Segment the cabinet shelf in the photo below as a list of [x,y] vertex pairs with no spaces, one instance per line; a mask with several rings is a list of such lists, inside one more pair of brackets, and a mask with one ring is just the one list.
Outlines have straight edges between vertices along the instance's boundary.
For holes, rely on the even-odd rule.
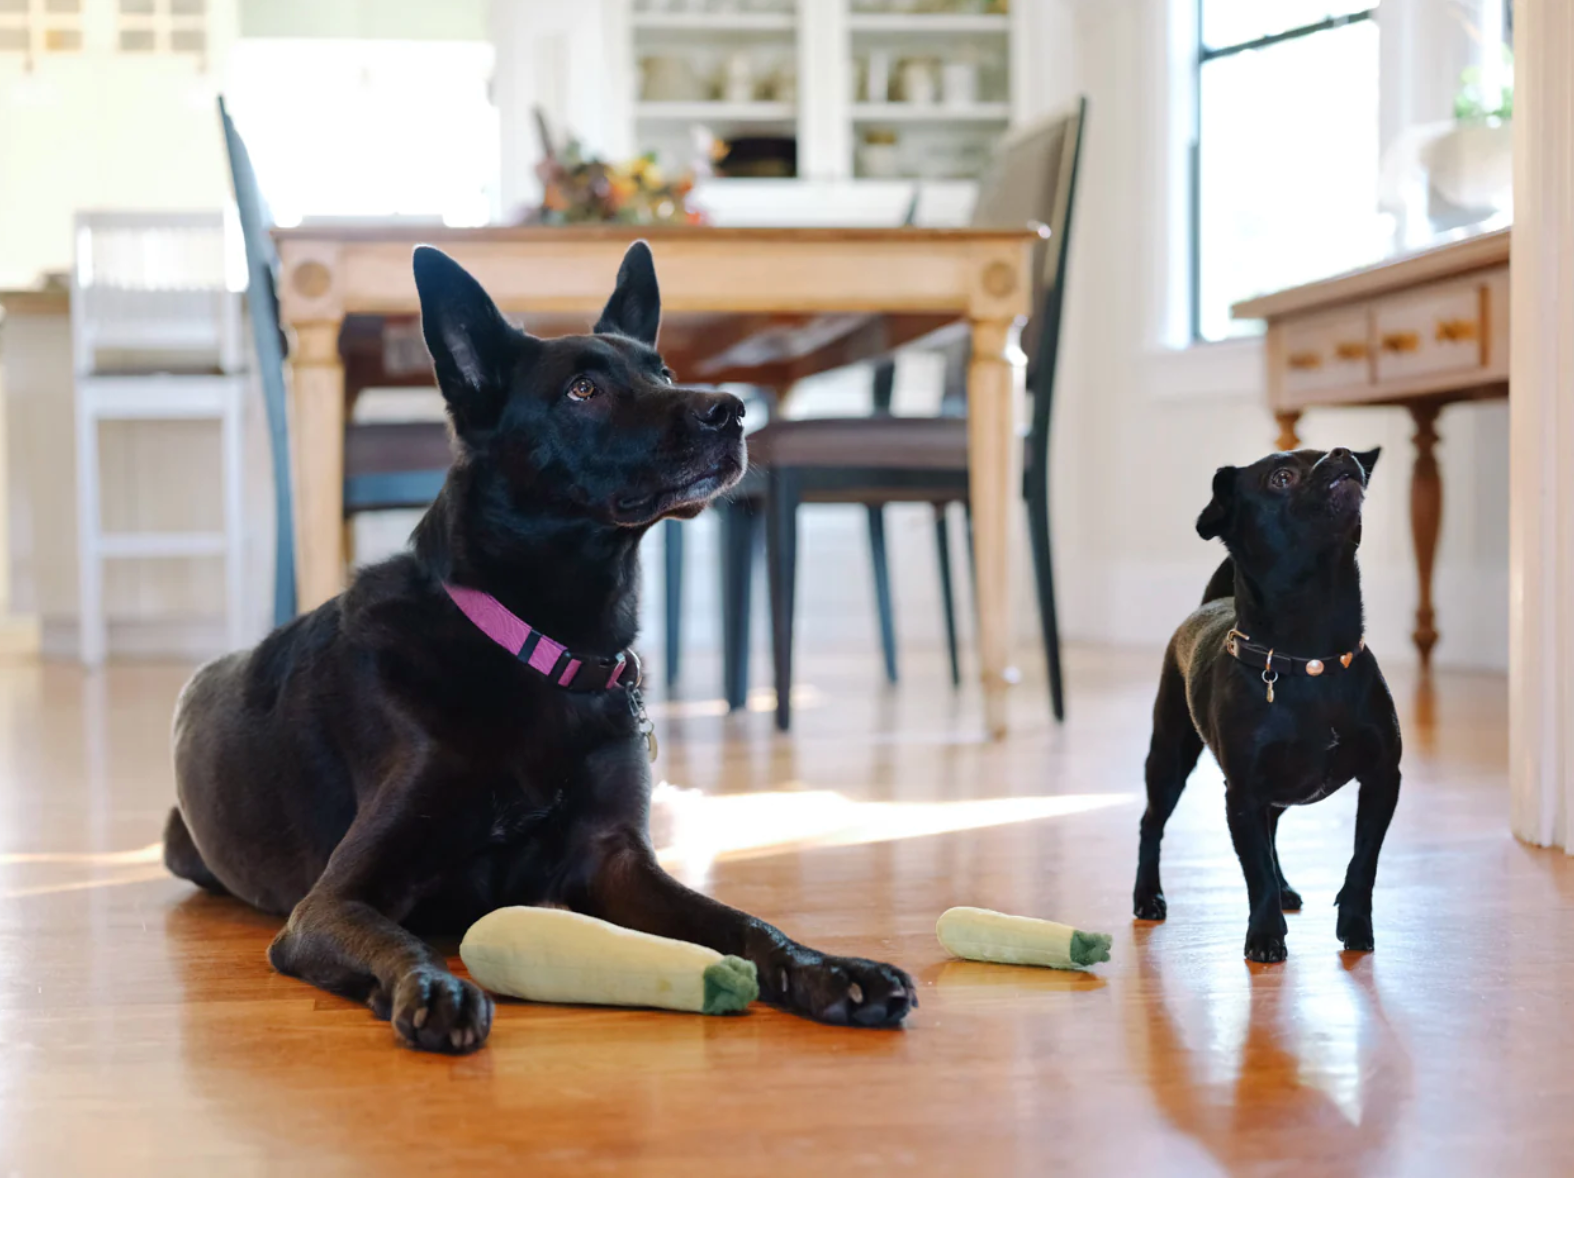
[[732,13],[710,12],[695,13],[681,12],[677,13],[635,13],[632,18],[632,28],[637,31],[687,31],[707,33],[731,32],[758,33],[778,32],[789,33],[796,29],[796,19],[794,13]]
[[889,35],[1008,34],[1010,29],[1010,14],[959,14],[853,13],[848,15],[848,29],[854,33],[875,32]]
[[915,122],[1007,122],[1010,118],[1010,106],[1007,102],[984,101],[965,105],[929,104],[912,104],[900,102],[874,103],[854,103],[851,107],[851,116],[854,122],[880,122],[884,123]]
[[754,101],[738,103],[720,100],[700,101],[639,101],[634,104],[635,119],[651,121],[726,122],[792,121],[797,118],[797,104],[774,101]]

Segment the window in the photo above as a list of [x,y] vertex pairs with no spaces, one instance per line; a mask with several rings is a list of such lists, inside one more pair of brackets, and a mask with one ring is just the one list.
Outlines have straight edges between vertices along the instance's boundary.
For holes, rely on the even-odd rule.
[[82,0],[0,0],[0,53],[19,53],[30,69],[34,55],[81,52],[83,45]]
[[1254,323],[1231,320],[1229,306],[1242,299],[1324,277],[1380,258],[1389,224],[1379,214],[1378,33],[1373,0],[1197,0],[1196,112],[1192,164],[1191,259],[1192,335],[1210,341],[1255,331]]
[[248,38],[240,40],[230,58],[228,95],[235,121],[251,152],[262,191],[279,225],[293,225],[308,217],[411,217],[459,226],[484,224],[494,216],[500,160],[497,112],[489,97],[494,51],[489,44],[461,41]]
[[207,49],[206,0],[117,0],[117,47],[121,52],[134,53],[170,52],[203,55]]

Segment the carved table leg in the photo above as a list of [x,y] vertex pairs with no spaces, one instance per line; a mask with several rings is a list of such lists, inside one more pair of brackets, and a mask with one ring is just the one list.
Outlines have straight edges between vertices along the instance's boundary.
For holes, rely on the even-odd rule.
[[343,527],[344,375],[338,349],[339,325],[338,321],[300,323],[295,326],[295,349],[291,360],[294,396],[290,427],[299,610],[307,612],[343,591],[346,572]]
[[969,462],[977,588],[978,639],[986,728],[990,738],[1003,739],[1007,730],[1006,693],[1016,679],[1009,660],[1012,636],[1010,537],[1021,497],[1020,437],[1013,423],[1013,371],[1005,355],[1011,324],[1009,320],[973,320],[971,327],[972,352],[968,378]]
[[1409,408],[1417,429],[1413,440],[1416,451],[1411,483],[1411,520],[1418,576],[1418,601],[1414,639],[1424,669],[1429,668],[1431,652],[1438,638],[1435,627],[1432,592],[1434,563],[1440,528],[1442,509],[1441,481],[1434,449],[1439,439],[1435,429],[1435,423],[1441,411],[1440,403],[1414,403]]
[[1300,441],[1297,430],[1297,423],[1303,413],[1298,410],[1276,412],[1275,417],[1280,430],[1276,445],[1279,450],[1289,452],[1299,447]]

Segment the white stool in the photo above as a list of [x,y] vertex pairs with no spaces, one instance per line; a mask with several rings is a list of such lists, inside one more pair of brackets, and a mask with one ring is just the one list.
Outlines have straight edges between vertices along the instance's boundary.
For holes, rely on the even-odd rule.
[[[103,595],[103,566],[105,559],[222,556],[225,561],[227,635],[231,648],[244,644],[244,435],[246,399],[240,296],[227,288],[224,220],[220,214],[87,213],[77,216],[72,308],[76,403],[78,536],[81,662],[92,667],[103,663],[108,645]],[[101,518],[100,424],[141,420],[218,420],[222,443],[223,528],[220,532],[103,532]]]

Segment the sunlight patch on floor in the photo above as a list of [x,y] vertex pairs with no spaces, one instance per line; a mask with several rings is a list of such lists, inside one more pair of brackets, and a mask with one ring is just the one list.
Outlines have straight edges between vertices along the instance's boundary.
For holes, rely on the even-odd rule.
[[923,802],[860,801],[830,790],[715,795],[662,783],[652,801],[652,832],[663,866],[701,872],[712,862],[742,860],[791,852],[901,840],[1012,825],[1100,810],[1133,802],[1137,797],[1128,793],[1085,794]]
[[0,866],[9,866],[31,864],[60,864],[110,866],[144,864],[161,862],[163,849],[161,842],[153,842],[141,848],[111,852],[56,852],[34,853],[0,853]]
[[[665,719],[694,719],[724,717],[730,712],[725,698],[708,699],[659,701],[654,699],[647,701],[647,711],[652,719],[659,721]],[[794,685],[789,700],[793,709],[811,709],[823,705],[827,699],[824,693],[812,685]],[[773,713],[776,707],[776,698],[773,688],[753,689],[746,698],[745,708],[748,713]]]

